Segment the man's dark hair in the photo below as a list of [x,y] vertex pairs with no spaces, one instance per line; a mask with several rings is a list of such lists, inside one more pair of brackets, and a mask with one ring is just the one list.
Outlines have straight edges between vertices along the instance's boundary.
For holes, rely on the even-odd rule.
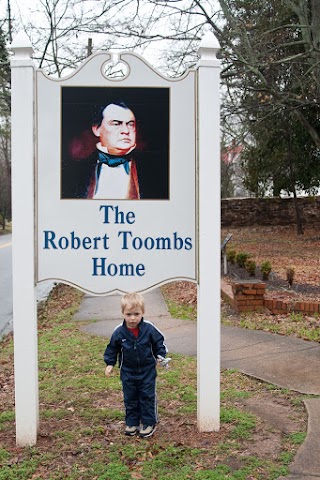
[[93,109],[92,115],[92,119],[91,124],[96,126],[100,126],[103,120],[103,112],[107,106],[111,105],[115,105],[127,110],[133,110],[122,100],[114,100],[116,101],[111,101],[103,105],[103,106],[99,105],[95,105]]

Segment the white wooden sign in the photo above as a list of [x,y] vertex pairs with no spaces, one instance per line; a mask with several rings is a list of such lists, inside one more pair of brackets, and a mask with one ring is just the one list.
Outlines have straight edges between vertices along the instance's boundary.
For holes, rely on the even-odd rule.
[[50,279],[70,284],[95,295],[129,291],[146,291],[166,282],[181,279],[198,282],[197,362],[198,366],[198,430],[203,431],[219,430],[220,400],[220,180],[219,62],[216,57],[219,46],[214,36],[208,32],[200,44],[198,65],[177,80],[165,78],[137,55],[126,53],[120,54],[120,60],[127,68],[127,75],[116,80],[106,75],[111,59],[110,53],[99,53],[92,56],[73,74],[62,79],[52,79],[35,69],[32,59],[32,47],[26,35],[21,32],[11,45],[14,56],[11,63],[12,72],[13,274],[13,302],[17,445],[32,445],[36,443],[39,422],[38,385],[37,332],[35,284]]
[[[195,226],[196,209],[195,146],[195,70],[176,81],[166,79],[156,72],[141,58],[133,54],[121,54],[119,60],[127,65],[129,74],[120,81],[108,78],[104,73],[110,60],[109,53],[100,53],[92,56],[72,76],[59,80],[50,79],[40,71],[36,73],[37,111],[37,221],[38,259],[37,281],[52,279],[66,282],[93,294],[104,294],[114,291],[142,291],[177,278],[196,281],[196,249]],[[127,173],[123,164],[113,167],[100,163],[99,157],[110,147],[111,135],[117,135],[124,150],[130,153],[119,157],[126,159]],[[127,192],[134,171],[138,191]],[[123,118],[133,125],[110,125]],[[105,189],[99,193],[104,173],[107,177]],[[118,160],[119,156],[113,155],[112,160]]]

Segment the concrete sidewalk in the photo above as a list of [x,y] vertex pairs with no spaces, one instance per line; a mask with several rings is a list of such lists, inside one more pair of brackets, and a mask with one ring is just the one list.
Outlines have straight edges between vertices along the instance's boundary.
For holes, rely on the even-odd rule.
[[[320,344],[264,332],[231,327],[221,326],[221,369],[233,369],[277,386],[306,394],[320,395]],[[146,318],[154,323],[164,333],[169,352],[196,356],[196,322],[176,319],[171,318],[159,288],[144,295],[146,302]],[[304,443],[300,448],[290,468],[291,475],[281,480],[313,480],[320,479],[320,399],[316,398],[304,401],[309,415],[307,437]],[[87,323],[81,328],[88,333],[110,338],[113,329],[123,321],[120,311],[120,295],[101,297],[94,297],[85,295],[79,310],[73,319]]]
[[[145,318],[155,324],[164,334],[169,351],[173,353],[178,353],[191,356],[196,355],[196,323],[191,321],[172,319],[167,308],[159,288],[145,294],[146,310]],[[93,297],[86,294],[79,309],[73,319],[77,321],[93,322],[83,327],[83,330],[94,335],[110,338],[115,327],[124,321],[120,309],[120,295],[114,295],[102,297]]]

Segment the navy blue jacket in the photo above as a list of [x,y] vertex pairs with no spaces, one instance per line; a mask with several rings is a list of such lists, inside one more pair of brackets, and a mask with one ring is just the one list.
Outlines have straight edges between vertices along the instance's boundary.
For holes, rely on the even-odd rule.
[[139,371],[156,365],[156,359],[158,355],[165,357],[167,350],[162,333],[151,323],[142,319],[138,326],[139,328],[139,334],[137,338],[126,326],[125,321],[114,330],[110,342],[107,346],[104,355],[104,360],[107,365],[115,365],[118,359],[120,368]]

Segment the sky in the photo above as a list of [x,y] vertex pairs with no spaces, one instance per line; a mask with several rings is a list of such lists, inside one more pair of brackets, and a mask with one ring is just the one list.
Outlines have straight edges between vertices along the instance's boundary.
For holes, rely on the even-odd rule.
[[[42,5],[40,0],[10,0],[11,8],[11,16],[14,21],[14,27],[17,31],[13,33],[13,38],[18,31],[25,31],[30,40],[32,45],[36,46],[36,33],[32,31],[29,25],[31,24],[34,26],[39,25],[43,25],[43,13],[41,13]],[[148,47],[148,50],[142,53],[148,61],[157,63],[157,58],[160,54],[160,50],[164,47],[156,43],[155,43]],[[101,34],[95,36],[94,32],[89,34],[82,34],[86,38],[78,38],[74,33],[74,41],[86,47],[89,37],[92,37],[93,41],[93,48],[97,47],[103,38]],[[7,17],[7,0],[3,0],[0,4],[0,14],[2,18]],[[85,4],[87,6],[93,5],[94,9],[95,0],[87,0]],[[117,50],[117,44],[114,45],[114,50]],[[141,49],[136,52],[141,54]],[[48,0],[51,4],[53,0]],[[81,0],[79,4],[81,7]]]
[[[11,8],[11,15],[14,20],[14,28],[25,31],[35,49],[34,58],[37,66],[41,65],[40,60],[45,48],[49,31],[49,23],[48,18],[43,19],[44,3],[51,5],[55,2],[58,6],[58,15],[62,10],[66,0],[10,0]],[[190,65],[194,65],[198,59],[195,54],[196,44],[189,58],[184,56],[179,66],[179,54],[183,51],[182,42],[177,40],[173,42],[163,40],[141,46],[135,47],[134,52],[141,55],[155,68],[166,75],[176,77],[185,71]],[[127,50],[126,45],[134,45],[135,41],[134,37],[128,37],[126,41],[122,36],[117,37],[107,33],[77,33],[71,29],[71,34],[68,38],[68,42],[59,43],[60,58],[69,59],[73,65],[78,64],[78,59],[86,56],[88,41],[92,37],[93,45],[93,54],[101,49],[112,51]],[[164,34],[170,31],[175,33],[175,25],[180,19],[175,18],[174,22],[164,14],[168,11],[167,6],[163,15],[155,28],[151,19],[154,5],[146,1],[140,3],[143,9],[140,15],[141,23],[135,30],[143,29],[147,23],[152,34],[157,33]],[[80,10],[90,8],[96,11],[103,4],[103,0],[76,0],[76,8]],[[117,20],[117,15],[125,15],[131,7],[131,12],[135,13],[136,2],[124,0],[125,6],[121,12],[116,14],[117,9],[111,1],[114,11],[110,21]],[[203,4],[206,8],[209,15],[213,15],[218,9],[216,0],[204,0]],[[182,24],[185,25],[187,21],[189,27],[193,26],[195,22],[203,22],[204,18],[197,15],[191,15],[182,19]],[[0,14],[4,19],[7,15],[7,0],[0,1]],[[176,62],[167,62],[161,58],[166,57],[168,52],[176,57]],[[54,74],[54,66],[51,70],[44,63],[42,67],[47,69],[45,73]],[[182,4],[189,5],[191,0],[178,0],[177,6]],[[156,6],[156,10],[164,8],[160,1]],[[71,72],[69,66],[62,74],[63,76]],[[210,26],[206,25],[203,32]],[[190,35],[195,34],[192,29]],[[114,43],[109,43],[112,38]],[[50,47],[47,53],[50,54]],[[189,44],[185,43],[185,48]]]

